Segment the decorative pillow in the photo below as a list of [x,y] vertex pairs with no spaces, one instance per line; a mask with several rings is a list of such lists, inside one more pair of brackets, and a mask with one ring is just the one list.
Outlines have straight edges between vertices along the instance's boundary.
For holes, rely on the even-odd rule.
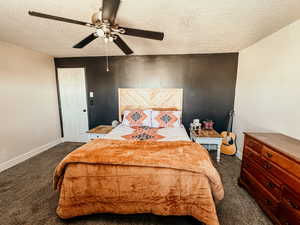
[[133,110],[127,111],[128,110],[124,111],[124,115],[122,123],[123,124],[127,126],[133,127],[134,126],[150,126],[151,128],[151,110]]
[[152,111],[151,119],[152,127],[180,127],[181,121],[181,117],[182,111]]

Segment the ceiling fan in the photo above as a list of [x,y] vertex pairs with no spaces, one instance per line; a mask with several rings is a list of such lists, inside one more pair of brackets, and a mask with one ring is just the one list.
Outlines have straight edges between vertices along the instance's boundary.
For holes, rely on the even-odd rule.
[[29,15],[49,19],[56,20],[64,22],[86,26],[90,27],[95,29],[95,31],[77,44],[72,47],[75,48],[83,48],[91,42],[99,37],[103,38],[106,43],[110,42],[114,42],[127,56],[133,53],[131,49],[123,40],[119,35],[120,34],[133,36],[157,40],[163,40],[165,33],[152,31],[136,29],[120,26],[115,23],[117,12],[120,4],[120,0],[103,0],[101,9],[93,14],[91,19],[91,23],[50,15],[33,11],[28,11]]

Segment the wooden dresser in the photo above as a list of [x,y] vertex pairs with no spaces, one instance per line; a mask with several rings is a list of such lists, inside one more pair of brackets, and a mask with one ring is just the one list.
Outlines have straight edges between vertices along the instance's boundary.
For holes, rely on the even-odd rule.
[[244,145],[242,166],[239,180],[239,184],[247,190],[254,198],[267,215],[270,217],[274,224],[287,225],[300,225],[300,141],[284,135],[276,133],[245,133],[245,140]]

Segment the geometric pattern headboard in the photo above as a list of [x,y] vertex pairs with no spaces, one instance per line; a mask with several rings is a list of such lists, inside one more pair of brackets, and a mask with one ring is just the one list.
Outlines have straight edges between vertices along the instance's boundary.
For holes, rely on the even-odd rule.
[[182,111],[183,103],[183,88],[118,88],[119,114],[119,121],[121,121],[122,115],[125,110],[140,109],[163,108],[176,108]]

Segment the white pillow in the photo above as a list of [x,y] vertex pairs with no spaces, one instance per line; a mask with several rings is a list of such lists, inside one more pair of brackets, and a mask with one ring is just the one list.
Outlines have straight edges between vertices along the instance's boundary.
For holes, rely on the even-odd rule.
[[151,110],[140,110],[136,109],[138,110],[126,110],[124,111],[124,115],[122,123],[124,125],[132,127],[135,126],[147,126],[151,127]]
[[151,121],[152,127],[180,127],[181,123],[181,121],[182,111],[157,111],[153,110],[151,114]]

